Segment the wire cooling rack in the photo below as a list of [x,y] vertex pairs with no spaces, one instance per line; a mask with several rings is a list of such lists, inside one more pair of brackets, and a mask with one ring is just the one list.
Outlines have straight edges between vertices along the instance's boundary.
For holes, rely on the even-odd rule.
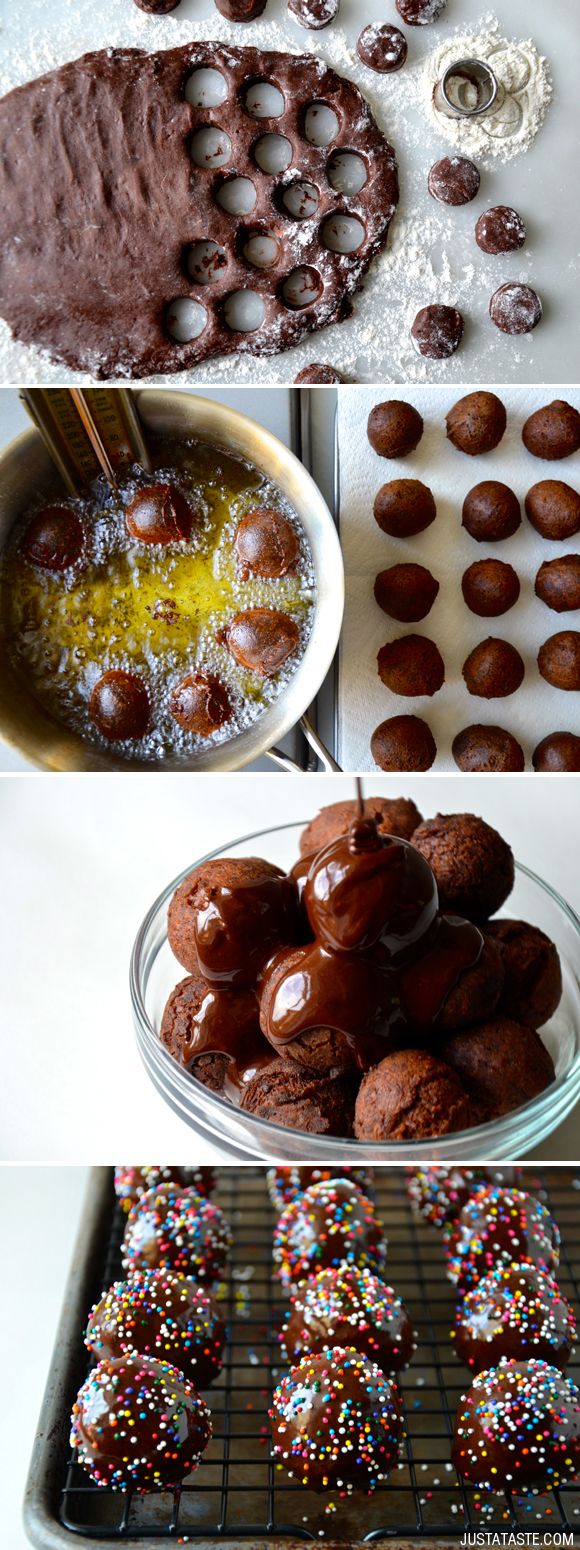
[[[293,1483],[271,1458],[267,1412],[271,1393],[283,1369],[278,1334],[285,1303],[272,1274],[271,1250],[275,1215],[267,1194],[264,1168],[222,1168],[217,1197],[235,1232],[231,1276],[223,1291],[231,1337],[221,1378],[206,1395],[213,1414],[214,1438],[201,1466],[179,1493],[126,1494],[95,1487],[69,1454],[58,1484],[57,1517],[64,1530],[89,1540],[155,1543],[166,1538],[200,1543],[277,1543],[321,1541],[350,1545],[388,1540],[394,1543],[423,1540],[445,1544],[474,1531],[560,1533],[580,1529],[580,1486],[528,1498],[483,1494],[464,1487],[449,1463],[455,1406],[470,1380],[455,1354],[449,1335],[453,1320],[453,1290],[445,1278],[440,1235],[415,1218],[406,1200],[401,1169],[375,1171],[376,1204],[389,1238],[388,1280],[405,1300],[419,1339],[411,1367],[400,1379],[406,1414],[406,1439],[400,1465],[372,1497],[357,1495],[345,1501],[332,1495],[320,1497]],[[580,1176],[567,1169],[551,1169],[538,1181],[529,1170],[528,1184],[552,1210],[562,1232],[561,1287],[580,1312]],[[111,1187],[108,1241],[103,1246],[101,1265],[95,1268],[96,1284],[106,1285],[121,1274],[120,1246],[124,1221]],[[579,1366],[572,1363],[567,1371],[578,1381]]]

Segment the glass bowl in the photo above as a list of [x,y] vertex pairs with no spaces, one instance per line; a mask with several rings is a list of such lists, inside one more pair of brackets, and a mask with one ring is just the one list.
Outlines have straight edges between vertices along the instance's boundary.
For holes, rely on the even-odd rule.
[[562,960],[564,988],[558,1011],[541,1032],[555,1062],[556,1080],[547,1090],[522,1107],[490,1123],[432,1140],[380,1143],[306,1134],[244,1113],[202,1085],[175,1061],[158,1039],[164,1006],[171,990],[184,973],[173,956],[167,940],[167,907],[173,891],[195,866],[214,857],[260,855],[288,871],[298,856],[300,834],[308,819],[249,834],[198,858],[171,881],[152,905],[138,933],[132,954],[130,980],[132,1005],[139,1051],[150,1077],[166,1101],[193,1130],[222,1152],[224,1159],[347,1163],[374,1162],[418,1163],[438,1160],[458,1163],[491,1160],[516,1161],[541,1142],[566,1118],[580,1098],[580,918],[549,884],[522,865],[516,864],[516,882],[505,913],[535,923],[556,943]]

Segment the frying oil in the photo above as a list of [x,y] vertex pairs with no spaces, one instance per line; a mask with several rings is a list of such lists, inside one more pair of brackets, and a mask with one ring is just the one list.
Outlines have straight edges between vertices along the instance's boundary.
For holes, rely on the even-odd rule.
[[[82,498],[65,500],[82,518],[87,540],[81,560],[64,573],[51,575],[28,564],[18,549],[26,525],[47,501],[40,496],[16,525],[3,562],[1,602],[3,628],[11,663],[45,707],[57,718],[100,749],[110,748],[91,721],[87,706],[94,683],[107,670],[120,667],[142,675],[151,703],[151,727],[142,740],[113,744],[115,753],[156,763],[168,757],[187,757],[246,728],[284,689],[302,656],[311,629],[315,591],[313,564],[306,536],[293,509],[276,486],[244,459],[221,448],[192,439],[174,444],[169,438],[149,438],[156,478],[178,483],[189,498],[197,517],[190,541],[163,545],[141,544],[127,534],[124,510],[138,489],[153,479],[135,466],[115,493],[99,478]],[[262,679],[237,665],[217,636],[237,612],[257,605],[286,610],[300,627],[300,647],[274,679]],[[269,505],[289,516],[300,538],[300,559],[295,573],[273,580],[240,577],[232,542],[241,516],[257,505]],[[234,718],[208,740],[182,730],[169,712],[169,695],[184,674],[196,668],[214,672],[228,688]]]

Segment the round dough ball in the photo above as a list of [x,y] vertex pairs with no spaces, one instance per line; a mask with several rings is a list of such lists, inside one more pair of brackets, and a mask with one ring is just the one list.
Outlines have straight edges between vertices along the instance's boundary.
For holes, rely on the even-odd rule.
[[352,1135],[354,1105],[353,1081],[339,1076],[322,1075],[290,1059],[273,1057],[267,1065],[259,1064],[255,1073],[244,1087],[241,1105],[242,1111],[306,1134],[329,1135],[347,1137]]
[[538,665],[541,676],[554,687],[566,691],[580,691],[580,632],[572,631],[563,631],[553,635],[542,645],[538,654]]
[[300,371],[294,380],[295,385],[329,385],[342,383],[344,379],[341,375],[332,365],[324,363],[311,363]]
[[569,611],[580,610],[580,555],[572,554],[545,561],[541,566],[536,576],[535,593],[550,609],[559,613]]
[[386,719],[373,732],[371,740],[371,752],[376,764],[383,770],[397,772],[420,772],[428,770],[434,763],[437,752],[436,744],[430,729],[426,722],[420,718],[410,715]]
[[513,888],[515,872],[513,855],[509,846],[499,833],[477,815],[465,813],[447,815],[439,814],[433,819],[423,821],[414,832],[412,842],[425,858],[433,871],[438,888],[440,908],[443,912],[465,917],[477,924],[484,922],[502,906]]
[[426,617],[429,613],[439,592],[439,584],[428,569],[417,564],[403,563],[391,567],[379,573],[375,579],[374,594],[377,603],[388,616],[405,623],[416,622]]
[[566,401],[557,400],[541,408],[528,417],[522,431],[522,438],[527,450],[533,455],[544,460],[558,460],[570,456],[580,449],[580,413]]
[[478,246],[484,253],[496,255],[516,251],[525,245],[527,234],[525,224],[517,212],[508,206],[496,206],[481,214],[475,226],[475,235]]
[[89,702],[89,714],[96,727],[108,741],[134,740],[143,737],[149,727],[150,715],[149,697],[143,680],[137,675],[123,670],[109,670],[98,679],[92,690]]
[[201,1390],[207,1388],[219,1375],[226,1336],[226,1325],[217,1304],[208,1292],[183,1273],[165,1269],[140,1272],[123,1281],[113,1283],[92,1308],[85,1336],[85,1345],[97,1359],[121,1357],[127,1353],[138,1353],[170,1362]]
[[442,687],[445,677],[445,667],[440,651],[434,642],[424,636],[409,634],[386,644],[380,650],[377,657],[379,677],[392,693],[409,698],[434,695]]
[[291,16],[302,26],[310,30],[322,30],[335,20],[339,10],[340,0],[288,0],[288,10]]
[[176,9],[182,0],[134,0],[134,4],[145,13],[156,15],[165,15]]
[[81,1464],[98,1486],[114,1490],[165,1490],[177,1488],[198,1466],[212,1436],[210,1411],[191,1381],[168,1362],[130,1352],[118,1358],[103,1358],[88,1374],[73,1404],[70,1439],[76,1461]]
[[401,69],[407,59],[408,49],[407,40],[399,28],[389,24],[370,24],[362,30],[357,42],[357,52],[362,62],[378,73],[393,73]]
[[156,484],[140,488],[129,503],[126,510],[126,526],[129,534],[141,543],[162,544],[185,541],[190,538],[194,521],[193,510],[183,492],[176,486],[161,481]]
[[537,770],[548,775],[558,775],[562,772],[580,772],[580,738],[573,732],[549,732],[549,735],[538,743],[537,749],[533,749],[532,761],[533,769]]
[[480,185],[480,173],[475,163],[463,156],[456,155],[451,157],[444,157],[431,167],[428,177],[428,188],[431,195],[439,201],[451,206],[462,206],[472,201],[477,195]]
[[504,970],[504,980],[500,1005],[502,1014],[537,1030],[549,1021],[558,1007],[562,996],[562,970],[558,951],[552,940],[539,928],[524,921],[511,919],[500,919],[489,922],[486,928],[486,939],[491,939],[500,953]]
[[559,731],[548,735],[539,743],[534,751],[532,762],[535,771],[552,773],[561,772],[580,772],[580,736],[569,732]]
[[464,662],[462,673],[468,691],[471,695],[488,699],[509,697],[520,687],[525,675],[525,667],[522,659],[515,647],[505,640],[489,637],[475,647]]
[[78,560],[82,552],[84,544],[84,529],[80,518],[71,508],[61,505],[52,505],[44,508],[29,522],[19,546],[24,558],[36,568],[50,572],[61,573]]
[[411,405],[403,401],[391,400],[377,405],[372,409],[368,420],[367,433],[370,444],[379,455],[386,458],[396,458],[407,455],[416,448],[423,434],[424,422],[418,411]]
[[494,449],[501,441],[506,430],[507,418],[505,407],[497,395],[485,390],[477,390],[466,395],[454,404],[446,418],[447,437],[457,449],[469,455],[479,455]]
[[447,305],[432,304],[423,308],[417,313],[411,329],[411,336],[414,347],[421,356],[432,359],[446,359],[458,350],[464,331],[464,319],[458,310]]
[[290,1308],[282,1333],[282,1344],[290,1361],[336,1346],[353,1348],[377,1363],[384,1374],[394,1374],[407,1366],[416,1347],[416,1340],[411,1322],[402,1301],[388,1285],[367,1268],[342,1264],[321,1271],[293,1289],[290,1295]]
[[358,1186],[352,1177],[339,1176],[310,1185],[304,1192],[288,1204],[280,1217],[274,1232],[273,1255],[274,1267],[284,1289],[303,1282],[323,1269],[348,1263],[368,1268],[379,1273],[387,1258],[387,1246],[383,1228],[371,1201]]
[[222,683],[213,675],[200,672],[196,672],[185,675],[171,691],[169,705],[172,716],[184,730],[205,738],[210,737],[214,732],[231,719],[233,712],[227,691]]
[[520,335],[530,333],[541,321],[543,310],[542,303],[536,292],[530,287],[522,283],[508,282],[497,289],[490,301],[489,310],[491,319],[501,332],[510,335]]
[[393,480],[382,486],[375,499],[373,510],[375,519],[383,532],[393,538],[408,538],[426,530],[436,518],[437,512],[435,502],[431,490],[420,481],[409,479]]
[[462,771],[475,773],[502,772],[517,772],[525,770],[525,758],[521,746],[510,732],[500,727],[474,724],[460,731],[453,740],[452,753],[456,764]]
[[405,1049],[389,1055],[364,1076],[357,1098],[355,1109],[355,1138],[364,1141],[418,1140],[434,1138],[470,1127],[472,1123],[471,1109],[466,1092],[453,1070],[425,1050]]
[[297,649],[300,637],[298,625],[290,615],[280,610],[258,607],[239,612],[231,621],[226,632],[226,643],[229,651],[239,665],[261,677],[269,678],[275,676]]
[[422,26],[437,21],[446,8],[447,0],[396,0],[396,8],[405,23],[410,26]]
[[555,1279],[539,1266],[499,1264],[484,1277],[459,1302],[456,1313],[455,1348],[461,1359],[477,1373],[496,1367],[502,1358],[521,1360],[534,1358],[546,1361],[562,1370],[566,1367],[574,1347],[576,1327],[574,1311],[561,1292]]
[[521,523],[521,513],[519,501],[513,491],[506,485],[499,481],[481,481],[469,491],[463,503],[462,518],[462,525],[475,541],[489,543],[502,541],[514,535]]
[[403,1411],[398,1389],[374,1362],[354,1349],[333,1348],[306,1355],[298,1365],[291,1368],[274,1392],[270,1411],[273,1452],[283,1463],[290,1477],[315,1492],[338,1492],[342,1498],[362,1489],[368,1496],[385,1480],[397,1461],[403,1430]]
[[[307,825],[300,838],[300,853],[302,857],[312,856],[349,831],[350,825],[357,814],[357,802],[353,799],[334,803],[323,808]],[[414,802],[408,798],[397,798],[379,797],[365,794],[365,813],[375,818],[380,833],[387,833],[407,840],[411,839],[422,818]]]
[[545,480],[537,483],[529,490],[525,500],[525,508],[527,517],[540,536],[549,540],[562,541],[575,536],[580,530],[580,494],[568,484],[555,480]]
[[440,1056],[453,1069],[470,1098],[477,1123],[483,1123],[521,1107],[549,1087],[554,1080],[555,1074],[552,1058],[535,1030],[506,1016],[496,1015],[490,1020],[450,1035],[440,1045]]
[[299,558],[300,548],[298,533],[289,518],[283,513],[273,508],[264,506],[253,508],[244,515],[238,525],[234,539],[234,545],[243,580],[250,574],[268,579],[279,578],[296,570]]
[[214,0],[219,13],[226,19],[238,23],[247,23],[263,14],[268,0]]
[[518,600],[520,593],[520,584],[518,576],[512,566],[492,558],[474,562],[464,573],[461,584],[464,599],[470,611],[481,617],[495,617],[503,615],[513,607]]
[[[518,1495],[533,1491],[552,1491],[576,1477],[580,1469],[580,1394],[578,1388],[555,1367],[535,1358],[527,1361],[503,1360],[491,1370],[480,1373],[465,1396],[461,1398],[456,1417],[452,1459],[459,1476],[485,1493],[502,1491],[506,1488]],[[531,1439],[532,1434],[536,1440],[534,1445],[524,1447],[524,1439]]]

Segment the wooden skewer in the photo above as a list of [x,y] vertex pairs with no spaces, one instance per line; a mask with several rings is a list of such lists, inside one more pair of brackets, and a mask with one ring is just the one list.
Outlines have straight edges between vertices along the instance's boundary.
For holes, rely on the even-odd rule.
[[364,798],[363,793],[362,780],[360,776],[356,776],[355,781],[357,805],[358,817],[364,817]]

